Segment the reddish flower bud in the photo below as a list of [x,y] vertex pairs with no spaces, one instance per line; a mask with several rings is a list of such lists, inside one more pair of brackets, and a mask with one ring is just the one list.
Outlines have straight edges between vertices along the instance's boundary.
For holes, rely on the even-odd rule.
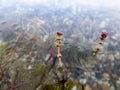
[[58,35],[60,36],[64,34],[61,32],[57,32],[57,36]]
[[107,37],[108,33],[106,32],[102,32],[101,34],[101,38],[105,39]]

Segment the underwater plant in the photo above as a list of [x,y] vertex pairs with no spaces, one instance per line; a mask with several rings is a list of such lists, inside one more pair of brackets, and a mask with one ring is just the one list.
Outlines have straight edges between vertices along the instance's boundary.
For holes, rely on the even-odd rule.
[[[15,43],[8,43],[12,46],[7,45],[9,46],[5,47],[5,53],[9,55],[10,53],[10,55],[7,59],[3,58],[4,62],[1,63],[6,63],[7,64],[3,67],[2,68],[1,72],[3,73],[2,80],[6,80],[6,76],[4,75],[8,75],[11,77],[7,77],[7,84],[5,84],[2,82],[3,87],[0,87],[1,88],[10,88],[10,90],[18,89],[23,90],[29,90],[27,89],[34,90],[69,90],[73,88],[74,89],[75,88],[79,90],[83,90],[84,85],[77,80],[79,78],[80,78],[78,71],[80,71],[82,75],[85,72],[92,72],[92,70],[90,70],[86,67],[83,67],[84,63],[85,65],[90,64],[95,64],[90,60],[93,60],[92,55],[92,51],[88,49],[82,51],[76,46],[69,46],[68,44],[68,47],[62,50],[61,51],[61,47],[63,44],[62,40],[63,38],[63,34],[62,32],[58,32],[56,33],[56,37],[55,46],[57,47],[57,51],[54,52],[48,51],[52,49],[49,49],[43,48],[42,43],[44,46],[44,41],[43,44],[41,40],[40,44],[38,41],[41,39],[35,37],[30,40],[32,41],[26,40],[29,38],[23,37],[20,36],[24,34],[17,34],[19,35],[19,39],[17,36]],[[35,61],[33,57],[35,57],[39,55],[43,55],[44,56],[48,53],[46,52],[50,52],[51,54],[47,59],[46,61],[43,60]],[[6,72],[10,72],[10,74],[3,72],[6,69]],[[29,37],[29,35],[26,31],[27,37]],[[9,62],[5,62],[7,60],[8,58]],[[11,68],[11,63],[14,66],[12,67]],[[14,56],[14,58],[12,57],[11,56]],[[10,70],[8,69],[7,68],[10,68]],[[57,54],[57,55],[55,54],[56,52]],[[61,55],[62,53],[63,55],[63,56]],[[54,47],[53,50],[55,49]]]
[[103,44],[103,43],[105,39],[108,35],[108,33],[106,32],[102,32],[100,38],[100,40],[97,46],[93,52],[93,56],[97,56],[95,55],[100,52],[102,48]]

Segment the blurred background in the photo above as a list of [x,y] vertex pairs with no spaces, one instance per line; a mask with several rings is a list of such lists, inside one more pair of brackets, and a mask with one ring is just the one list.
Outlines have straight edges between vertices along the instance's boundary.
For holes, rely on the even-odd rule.
[[[53,83],[55,78],[49,80],[48,76],[53,74],[55,67],[51,67],[53,71],[49,70],[49,64],[53,63],[54,59],[51,55],[56,56],[56,48],[54,47],[55,37],[54,37],[57,31],[63,32],[64,37],[63,42],[64,44],[61,49],[61,52],[63,56],[62,60],[66,67],[73,67],[67,72],[71,74],[71,78],[77,82],[81,83],[84,86],[91,88],[90,90],[120,90],[120,24],[120,0],[0,0],[0,49],[1,54],[0,55],[1,69],[1,73],[3,71],[4,75],[0,74],[0,90],[8,90],[8,88],[12,88],[13,86],[18,85],[22,86],[19,90],[41,90],[40,88],[41,82],[45,82],[45,80]],[[100,40],[100,36],[102,31],[108,32],[108,36],[105,40],[103,44],[102,48],[95,58],[92,56],[92,52]],[[39,81],[39,76],[43,77],[44,75],[44,80]],[[26,86],[21,85],[21,82],[25,82],[24,85]],[[36,79],[34,81],[31,77]],[[27,85],[25,83],[29,83],[31,84]],[[45,65],[47,61],[48,65]],[[48,90],[47,88],[42,90]],[[76,89],[70,89],[73,90],[78,90]]]

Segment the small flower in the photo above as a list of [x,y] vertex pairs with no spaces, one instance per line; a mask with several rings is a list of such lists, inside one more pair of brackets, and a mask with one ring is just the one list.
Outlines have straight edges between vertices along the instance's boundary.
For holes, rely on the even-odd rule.
[[58,32],[56,33],[56,37],[58,40],[62,40],[63,38],[63,33],[62,32]]
[[63,33],[61,32],[57,32],[58,37],[59,36],[63,35]]
[[107,32],[102,32],[101,35],[101,37],[106,38],[108,34]]

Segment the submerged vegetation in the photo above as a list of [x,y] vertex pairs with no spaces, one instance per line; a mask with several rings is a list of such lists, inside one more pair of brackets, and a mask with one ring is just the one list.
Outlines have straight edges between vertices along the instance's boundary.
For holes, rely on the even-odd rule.
[[[0,7],[0,39],[1,37],[0,46],[0,90],[120,90],[120,39],[119,28],[120,30],[119,24],[120,20],[118,16],[120,15],[118,11],[114,10],[114,13],[113,13],[107,9],[99,9],[90,7],[86,7],[79,5],[80,6],[75,5],[65,6],[57,2],[56,4],[52,4],[48,3],[47,5],[37,4],[39,5],[32,5],[32,9],[30,5],[23,5],[19,6],[19,4],[15,5],[16,8],[13,7],[14,5],[3,8]],[[62,31],[57,33],[58,36],[55,35],[57,30]],[[108,34],[105,32],[107,30]]]
[[[50,46],[49,45],[45,46],[48,41],[44,41],[36,36],[32,35],[34,36],[29,40],[29,38],[25,38],[29,36],[29,32],[26,31],[26,33],[24,33],[25,37],[20,33],[19,34],[14,41],[10,42],[6,44],[1,44],[1,71],[0,75],[1,79],[1,86],[0,88],[4,90],[8,89],[13,90],[75,90],[85,90],[83,89],[88,87],[86,86],[85,88],[84,83],[84,81],[80,81],[84,78],[91,78],[88,76],[83,76],[84,72],[85,73],[100,72],[95,70],[91,66],[97,65],[97,61],[95,61],[95,57],[92,55],[93,51],[90,47],[84,46],[84,50],[77,46],[74,46],[68,43],[61,51],[62,57],[57,55],[57,51],[54,45]],[[56,56],[62,59],[62,62],[58,60],[57,60]],[[57,41],[57,47],[62,47],[58,45],[60,41]],[[62,68],[60,63],[63,63]],[[60,49],[58,49],[58,52],[60,52]],[[50,40],[52,41],[54,41],[55,40]],[[48,54],[47,56],[45,55]]]
[[[61,69],[63,69],[61,73],[64,73],[59,76],[59,69],[56,68],[58,68],[57,65],[59,62],[54,61],[56,55],[56,51],[54,45],[54,43],[52,46],[44,47],[44,46],[47,41],[45,42],[35,36],[30,40],[27,38],[26,37],[29,37],[29,32],[27,32],[25,36],[27,36],[23,38],[23,34],[19,33],[18,37],[11,42],[9,42],[5,44],[1,44],[1,86],[0,88],[7,90],[5,89],[15,90],[13,89],[22,90],[42,90],[43,87],[43,90],[62,90],[62,88],[65,90],[70,90],[70,88],[81,88],[81,89],[78,90],[82,90],[82,85],[77,82],[69,78],[77,78],[73,76],[71,76],[73,71],[70,70],[79,68],[83,71],[85,71],[85,69],[77,66],[82,66],[83,62],[85,64],[87,64],[87,61],[90,65],[90,61],[89,59],[93,60],[93,58],[90,53],[92,53],[91,50],[87,49],[84,51],[80,50],[77,46],[72,46],[68,44],[65,49],[64,47],[61,52],[63,56],[62,59],[63,65],[65,66]],[[51,53],[51,55],[45,59],[47,53]],[[34,40],[38,41],[40,42],[35,42]],[[66,71],[66,75],[65,73]]]

